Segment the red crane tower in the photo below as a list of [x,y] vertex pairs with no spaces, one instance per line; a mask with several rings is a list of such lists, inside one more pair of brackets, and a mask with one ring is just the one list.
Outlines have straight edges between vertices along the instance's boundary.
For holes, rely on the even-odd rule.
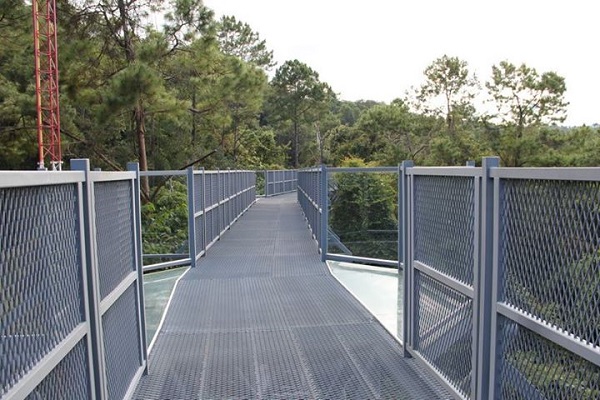
[[60,130],[60,114],[59,103],[57,35],[56,14],[56,0],[32,0],[32,6],[34,41],[35,74],[36,92],[37,120],[38,154],[38,170],[46,170],[45,160],[49,159],[50,170],[62,170],[62,160]]

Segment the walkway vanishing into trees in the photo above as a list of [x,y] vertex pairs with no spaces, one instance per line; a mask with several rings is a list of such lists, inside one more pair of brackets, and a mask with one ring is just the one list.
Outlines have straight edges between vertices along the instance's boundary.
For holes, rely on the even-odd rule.
[[134,397],[148,399],[181,398],[267,398],[271,399],[312,398],[411,398],[435,399],[451,397],[414,359],[403,358],[402,348],[360,303],[335,280],[321,260],[294,194],[259,200],[232,228],[230,232],[211,248],[196,268],[190,269],[177,286],[163,325],[149,356],[149,373],[142,378]]

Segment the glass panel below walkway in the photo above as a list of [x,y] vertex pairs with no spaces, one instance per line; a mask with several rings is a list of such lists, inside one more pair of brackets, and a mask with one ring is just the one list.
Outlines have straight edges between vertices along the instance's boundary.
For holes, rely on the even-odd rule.
[[144,274],[144,295],[146,319],[146,334],[148,346],[150,345],[156,332],[168,302],[170,296],[177,280],[189,267],[181,267]]
[[403,317],[403,274],[395,269],[342,262],[328,261],[331,272],[379,321],[389,332],[402,341]]

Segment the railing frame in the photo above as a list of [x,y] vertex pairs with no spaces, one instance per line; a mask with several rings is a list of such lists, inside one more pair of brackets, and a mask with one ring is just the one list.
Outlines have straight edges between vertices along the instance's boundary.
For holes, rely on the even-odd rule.
[[263,170],[265,186],[265,197],[268,197],[292,192],[296,191],[297,185],[297,170]]
[[[24,398],[34,393],[36,389],[72,351],[79,342],[85,341],[87,349],[87,365],[86,378],[90,388],[89,396],[93,399],[106,399],[109,395],[107,363],[104,340],[103,317],[132,286],[136,288],[135,304],[126,304],[130,311],[135,310],[136,318],[130,322],[137,325],[136,333],[138,346],[136,360],[130,360],[137,366],[136,371],[127,371],[133,374],[126,388],[118,388],[125,390],[124,397],[130,397],[142,375],[147,371],[147,362],[143,288],[141,262],[139,187],[138,175],[134,172],[121,172],[111,173],[91,171],[88,159],[71,160],[72,171],[52,172],[0,172],[0,188],[19,188],[35,186],[48,186],[70,184],[76,185],[77,217],[77,233],[80,240],[76,243],[80,256],[78,262],[81,272],[80,286],[83,310],[83,320],[47,354],[10,386],[2,397],[8,399]],[[131,183],[131,191],[127,199],[130,203],[132,220],[122,222],[130,225],[132,253],[133,259],[122,260],[124,266],[131,270],[103,299],[100,293],[100,283],[98,251],[95,199],[94,191],[96,183],[123,181]]]
[[[367,263],[372,260],[344,255],[327,254],[327,238],[328,184],[327,173],[332,172],[398,172],[398,256],[397,267],[403,269],[404,279],[404,322],[402,343],[405,356],[415,358],[429,369],[456,398],[500,398],[499,387],[499,361],[502,354],[502,347],[499,341],[498,319],[500,315],[514,322],[567,351],[595,365],[600,367],[600,348],[584,342],[570,334],[535,317],[504,303],[499,297],[499,289],[503,273],[500,269],[500,195],[504,179],[534,179],[541,180],[600,181],[600,168],[500,168],[498,157],[486,157],[478,169],[472,161],[465,167],[415,167],[411,161],[404,161],[398,168],[382,167],[376,169],[350,168],[331,168],[324,166],[299,171],[298,182],[298,199],[317,244],[323,261],[333,260],[363,262]],[[419,176],[469,177],[473,179],[474,234],[473,241],[473,282],[472,287],[456,280],[415,259],[414,254],[414,179]],[[418,333],[417,319],[416,276],[422,274],[472,300],[472,331],[471,386],[468,394],[464,396],[452,382],[446,380],[419,352],[415,345]]]
[[[322,261],[326,260],[359,263],[397,268],[401,265],[398,260],[392,260],[333,253],[328,252],[330,230],[329,225],[329,174],[336,173],[378,173],[397,174],[401,171],[399,167],[329,167],[322,165],[318,167],[299,170],[298,186],[297,190],[299,202],[302,208],[313,236],[317,241]],[[310,180],[310,187],[305,187],[307,182],[302,182],[300,176],[304,177],[306,174],[317,175]],[[398,253],[400,261],[402,253]],[[403,247],[399,246],[399,250]]]

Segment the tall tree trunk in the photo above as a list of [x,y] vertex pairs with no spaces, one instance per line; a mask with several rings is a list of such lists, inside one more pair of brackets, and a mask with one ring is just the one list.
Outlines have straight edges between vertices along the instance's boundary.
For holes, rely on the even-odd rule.
[[[140,99],[134,109],[134,114],[135,134],[138,141],[138,154],[140,169],[142,171],[148,171],[148,163],[146,150],[145,131],[145,113],[143,105]],[[149,199],[150,193],[149,182],[148,177],[142,177],[141,182],[141,187],[142,197],[145,199]]]
[[[192,144],[196,144],[196,134],[197,136],[196,129],[196,114],[192,112],[192,130],[191,132]],[[192,107],[195,111],[197,106],[196,96],[195,88],[192,93]]]
[[299,166],[299,137],[298,124],[297,119],[294,119],[294,167],[296,170]]
[[448,132],[451,136],[455,136],[456,133],[455,124],[452,106],[450,100],[450,98],[448,94],[446,94],[446,105],[447,109],[446,116],[446,121]]
[[134,62],[136,57],[135,52],[132,41],[132,37],[131,26],[130,24],[131,20],[128,13],[127,7],[124,0],[118,0],[118,7],[121,20],[121,28],[123,31],[123,39],[121,45],[125,52],[126,59],[130,64]]
[[[134,28],[126,4],[124,0],[118,0],[117,4],[119,11],[121,27],[123,34],[123,38],[120,44],[124,51],[127,62],[130,66],[136,62],[136,54],[133,42]],[[135,130],[135,136],[138,142],[138,160],[141,171],[148,171],[148,165],[145,135],[145,110],[140,99],[134,107],[133,111]],[[149,182],[148,177],[142,177],[141,182],[141,191],[142,199],[149,200],[150,194]]]
[[317,143],[319,148],[319,165],[323,164],[324,156],[324,138],[321,136],[319,124],[315,122],[315,127],[317,139]]
[[237,162],[238,154],[237,150],[239,143],[239,124],[238,117],[236,114],[233,119],[233,145],[232,154],[234,163],[237,168]]

